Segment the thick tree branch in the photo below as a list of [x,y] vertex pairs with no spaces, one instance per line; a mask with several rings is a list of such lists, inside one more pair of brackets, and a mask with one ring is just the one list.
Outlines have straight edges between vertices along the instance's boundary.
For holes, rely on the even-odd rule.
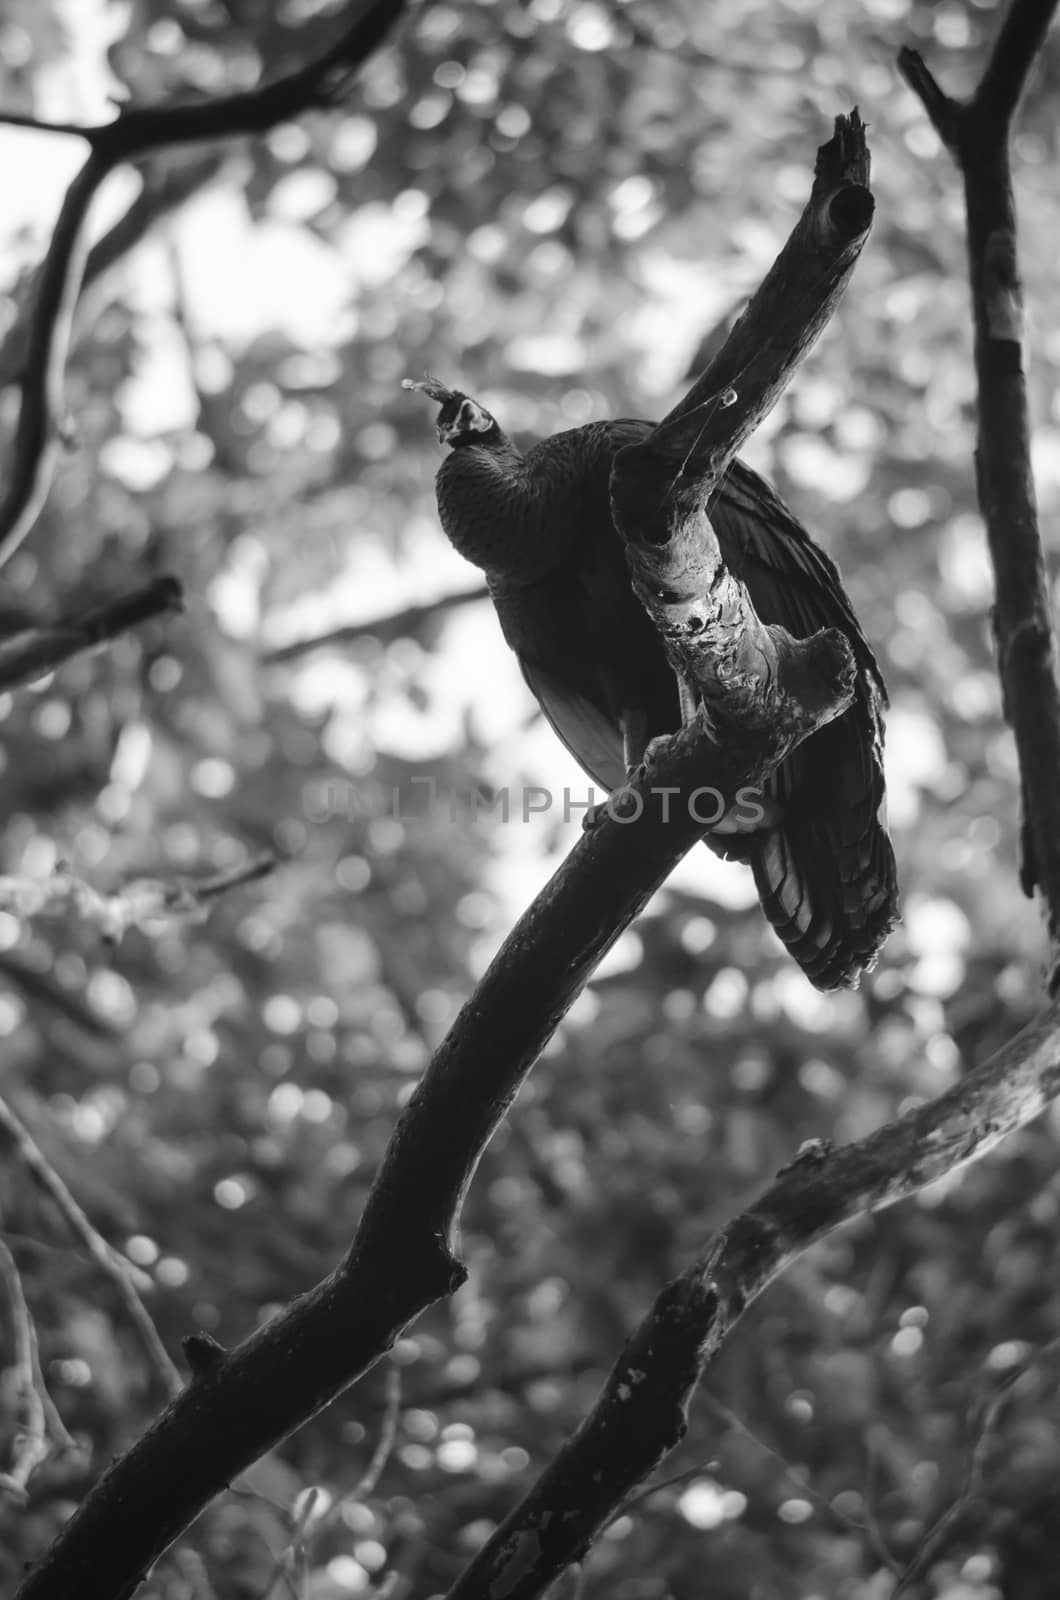
[[635,589],[663,639],[672,665],[714,716],[772,716],[778,685],[797,700],[812,691],[813,663],[820,639],[800,640],[759,621],[742,582],[725,569],[707,506],[740,443],[770,410],[833,313],[847,285],[871,226],[874,203],[868,184],[870,162],[863,124],[856,111],[836,118],[834,136],[819,149],[810,198],[779,258],[713,359],[687,395],[643,443],[626,447],[616,457],[611,480],[612,513],[624,540]]
[[618,1504],[684,1436],[688,1406],[697,1383],[749,1305],[811,1245],[855,1217],[890,1206],[990,1150],[1041,1111],[1060,1091],[1060,1003],[1054,1003],[995,1055],[940,1098],[854,1144],[836,1149],[812,1145],[782,1172],[755,1205],[724,1227],[682,1276],[668,1284],[629,1341],[590,1413],[523,1501],[494,1534],[450,1590],[446,1600],[476,1600],[481,1595],[502,1594],[509,1600],[533,1600],[592,1543]]
[[[63,383],[73,315],[82,284],[85,262],[84,229],[91,202],[105,178],[121,163],[133,162],[156,149],[262,132],[313,107],[336,104],[360,67],[381,44],[404,9],[404,0],[371,0],[355,9],[331,46],[315,60],[287,76],[249,91],[185,105],[123,109],[112,122],[95,126],[54,125],[57,131],[82,136],[90,146],[88,158],[69,188],[34,293],[20,381],[21,406],[0,506],[0,566],[9,558],[35,522],[50,486],[63,416]],[[54,126],[11,114],[0,117],[0,124],[46,128]]]
[[1038,522],[1031,465],[1028,405],[1022,358],[1023,311],[1010,157],[1011,127],[1027,78],[1055,11],[1057,0],[1013,0],[978,88],[966,104],[946,97],[916,51],[902,50],[898,64],[960,168],[964,182],[978,390],[977,480],[996,583],[995,627],[1005,711],[1015,737],[1021,773],[1025,820],[1022,882],[1027,893],[1041,890],[1052,948],[1050,991],[1060,985],[1060,692],[1050,598]]
[[[669,424],[694,416],[709,427],[721,398],[732,389],[735,414],[726,418],[718,434],[732,445],[718,473],[771,408],[831,318],[848,283],[872,224],[875,203],[869,187],[870,160],[863,123],[856,109],[848,116],[836,117],[833,137],[818,150],[811,196],[780,255],[713,360],[686,395],[659,425],[658,438]],[[673,437],[695,437],[685,429]]]

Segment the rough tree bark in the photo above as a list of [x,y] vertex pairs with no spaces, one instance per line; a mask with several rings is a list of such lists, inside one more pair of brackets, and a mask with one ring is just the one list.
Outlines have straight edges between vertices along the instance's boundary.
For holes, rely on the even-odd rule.
[[[606,818],[590,831],[517,926],[442,1046],[397,1127],[350,1250],[332,1274],[232,1352],[194,1335],[186,1347],[192,1377],[187,1387],[136,1445],[110,1468],[19,1591],[21,1600],[120,1600],[133,1592],[147,1567],[233,1475],[331,1400],[379,1357],[413,1316],[463,1279],[452,1243],[459,1207],[483,1148],[552,1031],[601,956],[700,831],[679,810],[667,820],[656,796],[708,782],[724,790],[754,781],[789,749],[847,703],[850,662],[829,635],[819,638],[800,693],[770,706],[775,715],[739,722],[723,751],[691,729],[673,739],[633,790],[643,804],[635,822]],[[983,1155],[1060,1092],[1060,1006],[1054,1005],[954,1090],[854,1145],[837,1150],[816,1147],[797,1158],[755,1205],[709,1240],[689,1269],[665,1289],[620,1358],[593,1411],[530,1493],[468,1567],[451,1592],[465,1600],[488,1593],[529,1600],[586,1548],[607,1517],[681,1434],[689,1394],[750,1301],[807,1246],[856,1214],[892,1204],[962,1163]],[[662,426],[657,444],[690,443],[701,485],[727,459],[747,418],[742,409],[771,403],[827,313],[828,277],[812,259],[821,229],[809,225],[789,242],[785,271],[806,293],[774,308],[784,338],[773,339],[754,304],[689,398]],[[1060,725],[1042,621],[1041,556],[1033,514],[1026,516],[1027,470],[1005,476],[1014,439],[990,434],[992,412],[984,406],[980,439],[981,483],[997,485],[1019,527],[1017,555],[992,527],[991,548],[998,566],[1002,673],[1029,698],[1037,738],[1045,718],[1059,743]],[[1021,372],[1011,348],[1015,262],[1010,189],[1000,237],[979,260],[981,375],[1001,379],[1016,415],[1025,417]],[[1038,0],[1016,0],[973,106],[995,105],[989,174],[1008,183],[1007,155],[999,156],[1020,89],[1011,83],[1011,61],[1029,65],[1053,8]],[[683,485],[673,498],[673,459],[626,521],[637,546],[646,518],[667,532],[698,514]],[[1060,790],[1034,763],[1017,726],[1037,868],[1052,911],[1051,866],[1038,852],[1039,834]],[[921,76],[917,85],[934,117],[953,133],[948,101]],[[972,162],[964,157],[971,224],[983,215]],[[9,544],[33,497],[8,496]],[[761,358],[753,373],[733,342],[738,333]],[[853,234],[869,219],[853,197]],[[37,349],[55,354],[54,338],[41,332]],[[829,214],[843,224],[843,202]]]

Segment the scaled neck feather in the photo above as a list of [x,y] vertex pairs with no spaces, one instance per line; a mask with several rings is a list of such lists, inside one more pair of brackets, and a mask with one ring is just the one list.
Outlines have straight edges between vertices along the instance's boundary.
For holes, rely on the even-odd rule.
[[459,553],[486,573],[492,588],[502,590],[539,583],[572,558],[568,507],[562,481],[554,481],[546,459],[537,448],[525,457],[499,428],[486,444],[463,443],[454,448],[441,467],[437,480],[439,512],[446,534]]

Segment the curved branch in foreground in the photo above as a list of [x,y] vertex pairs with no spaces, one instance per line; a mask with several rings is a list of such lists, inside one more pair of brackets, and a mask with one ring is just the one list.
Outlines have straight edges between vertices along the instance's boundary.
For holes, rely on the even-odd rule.
[[[332,44],[314,60],[282,78],[250,90],[186,105],[123,108],[112,122],[93,126],[54,125],[52,130],[80,136],[89,143],[89,156],[67,191],[53,237],[34,288],[20,382],[20,411],[0,505],[0,566],[8,560],[34,524],[51,485],[63,412],[63,384],[73,318],[85,267],[84,229],[90,205],[103,181],[114,168],[160,148],[263,132],[312,108],[336,104],[361,65],[379,47],[404,9],[404,0],[370,0],[365,7],[357,7]],[[51,126],[20,115],[0,113],[0,124],[47,129]]]
[[1011,125],[1032,67],[1056,10],[1057,0],[1012,0],[979,86],[966,103],[946,96],[917,52],[903,48],[898,64],[963,175],[967,217],[967,241],[975,330],[975,362],[978,386],[977,481],[996,585],[995,628],[1005,714],[1014,732],[1020,766],[1025,824],[1021,880],[1026,893],[1041,889],[1051,944],[1050,992],[1060,987],[1060,692],[1050,596],[1039,529],[1031,464],[1028,404],[1022,358],[1023,312],[1010,155]]
[[991,1150],[1034,1117],[1060,1092],[1060,1002],[1055,1002],[991,1058],[944,1095],[854,1144],[835,1149],[813,1144],[786,1169],[752,1207],[720,1230],[692,1266],[665,1287],[629,1341],[589,1414],[519,1506],[505,1520],[450,1590],[446,1600],[477,1600],[484,1595],[504,1595],[506,1600],[533,1600],[591,1544],[621,1502],[684,1436],[688,1404],[705,1368],[715,1359],[746,1308],[811,1245],[859,1215],[888,1207]]
[[853,665],[843,637],[828,632],[815,643],[816,703],[812,710],[781,702],[773,724],[731,730],[722,749],[708,743],[700,726],[684,729],[656,753],[636,785],[616,796],[514,929],[455,1023],[398,1123],[349,1252],[333,1273],[234,1349],[197,1364],[189,1385],[124,1457],[110,1467],[19,1590],[17,1600],[127,1600],[149,1566],[233,1477],[327,1404],[381,1357],[412,1319],[436,1299],[458,1288],[465,1275],[450,1245],[460,1208],[482,1152],[537,1058],[603,955],[704,830],[691,803],[705,788],[727,796],[757,784],[792,747],[849,704]]

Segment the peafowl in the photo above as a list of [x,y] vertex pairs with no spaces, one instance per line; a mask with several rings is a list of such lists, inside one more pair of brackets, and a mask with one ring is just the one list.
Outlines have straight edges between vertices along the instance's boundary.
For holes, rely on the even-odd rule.
[[[630,418],[593,423],[551,436],[522,454],[481,404],[430,379],[419,387],[442,405],[436,422],[439,441],[451,449],[437,475],[437,500],[443,529],[456,550],[484,571],[503,633],[549,723],[591,778],[611,791],[623,783],[650,739],[677,730],[683,717],[679,687],[657,632],[634,594],[610,504],[611,466],[619,449],[645,440],[654,425]],[[750,864],[765,915],[809,980],[821,990],[853,986],[872,965],[897,918],[896,867],[884,817],[883,720],[886,694],[879,668],[834,565],[763,478],[734,459],[709,510],[726,567],[743,583],[759,618],[803,638],[826,626],[841,629],[853,650],[857,671],[855,697],[849,709],[792,752],[769,779],[766,824],[755,831],[708,833],[706,841],[718,853]]]

